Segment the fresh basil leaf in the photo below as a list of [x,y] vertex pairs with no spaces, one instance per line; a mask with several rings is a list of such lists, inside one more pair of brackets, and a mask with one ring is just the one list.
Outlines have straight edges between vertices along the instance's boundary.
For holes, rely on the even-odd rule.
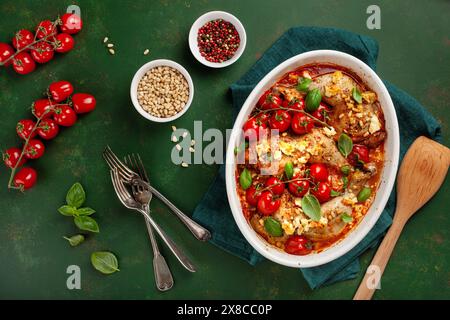
[[331,194],[330,192],[331,197],[336,197],[341,195],[341,193],[334,190],[331,190]]
[[75,183],[69,190],[66,196],[66,201],[69,206],[74,206],[72,207],[78,208],[82,206],[86,198],[85,192],[81,184],[79,183]]
[[301,206],[304,213],[314,221],[319,221],[321,217],[321,209],[320,204],[318,200],[314,195],[308,194],[303,197],[301,202]]
[[269,217],[264,220],[264,227],[267,232],[271,235],[275,237],[279,237],[283,235],[283,230],[281,226],[280,222],[271,217]]
[[63,205],[58,209],[59,213],[60,213],[65,216],[72,216],[76,215],[77,209],[74,207],[67,205]]
[[338,148],[341,153],[344,157],[348,157],[348,156],[351,152],[353,148],[353,144],[352,140],[347,134],[343,133],[342,133],[339,138],[338,141]]
[[359,203],[360,202],[365,202],[371,195],[371,188],[367,187],[364,187],[359,193],[357,197]]
[[322,98],[321,94],[319,89],[316,88],[312,90],[308,92],[308,93],[305,100],[306,106],[306,111],[308,112],[312,112],[318,109],[319,106]]
[[361,93],[358,89],[357,87],[354,87],[352,91],[352,95],[354,100],[360,104],[362,103],[362,97]]
[[346,166],[341,167],[341,172],[345,175],[347,176],[350,172],[351,169],[349,165],[344,165]]
[[287,178],[290,179],[293,177],[294,173],[294,167],[292,162],[290,161],[286,163],[284,168],[284,172],[285,172]]
[[240,183],[241,187],[245,190],[249,188],[250,187],[252,183],[252,179],[250,171],[246,168],[245,167],[240,176]]
[[342,221],[345,223],[349,223],[353,221],[353,217],[346,213],[343,213],[341,216]]
[[85,237],[83,235],[79,234],[71,237],[62,237],[67,240],[72,247],[78,246],[80,244],[85,240]]
[[118,267],[118,261],[116,257],[113,253],[104,251],[101,251],[97,252],[93,252],[91,255],[91,263],[95,269],[99,271],[104,274],[111,274],[117,272],[115,271],[120,271]]
[[303,92],[307,92],[309,89],[309,85],[311,84],[312,80],[308,78],[302,78],[304,77],[298,79],[298,81],[297,90]]
[[343,178],[342,176],[343,185],[343,189],[346,189],[348,186],[348,177],[344,176]]
[[89,231],[92,232],[97,233],[99,232],[99,228],[97,223],[93,218],[86,216],[75,216],[74,218],[74,222],[77,227],[81,230]]
[[85,207],[77,209],[76,210],[76,215],[81,216],[89,216],[96,212],[95,210],[89,207]]

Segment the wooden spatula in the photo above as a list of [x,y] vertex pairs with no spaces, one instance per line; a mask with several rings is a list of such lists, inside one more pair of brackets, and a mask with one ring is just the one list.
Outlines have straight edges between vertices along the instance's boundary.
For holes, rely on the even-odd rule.
[[422,136],[415,141],[407,152],[400,167],[397,179],[397,206],[392,225],[387,233],[369,267],[367,272],[358,289],[353,300],[370,300],[375,292],[388,261],[402,230],[406,223],[438,190],[442,184],[446,176],[450,162],[450,149],[434,141]]

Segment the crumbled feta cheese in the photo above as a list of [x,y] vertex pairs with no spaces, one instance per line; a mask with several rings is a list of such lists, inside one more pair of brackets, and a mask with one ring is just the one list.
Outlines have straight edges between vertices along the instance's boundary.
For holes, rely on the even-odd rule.
[[294,204],[299,207],[301,207],[301,204],[302,198],[296,197],[294,200]]
[[381,124],[377,116],[376,115],[372,115],[371,120],[370,118],[369,133],[372,134],[380,130],[381,128]]
[[323,130],[326,136],[327,135],[329,137],[331,137],[335,135],[336,135],[336,131],[335,131],[334,127],[328,128],[329,127],[324,127]]
[[281,160],[282,156],[282,154],[280,150],[276,150],[274,153],[274,160],[278,160],[277,161]]
[[286,235],[290,235],[294,234],[295,230],[294,226],[289,221],[285,220],[282,223],[282,228],[284,231]]
[[321,217],[319,221],[319,223],[323,225],[327,225],[328,221],[329,220],[325,217]]

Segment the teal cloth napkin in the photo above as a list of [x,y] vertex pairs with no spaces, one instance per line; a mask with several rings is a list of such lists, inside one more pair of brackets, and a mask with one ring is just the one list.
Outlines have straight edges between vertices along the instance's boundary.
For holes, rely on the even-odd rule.
[[[278,39],[243,77],[231,86],[233,105],[236,115],[250,93],[258,82],[270,71],[279,64],[292,56],[308,51],[322,49],[330,49],[345,52],[359,58],[375,70],[378,53],[378,44],[374,39],[335,28],[297,27],[289,30]],[[194,212],[193,218],[212,231],[212,243],[254,265],[265,259],[254,250],[241,234],[232,216],[226,194],[224,165],[222,165],[214,181]],[[312,289],[353,278],[360,272],[359,257],[366,250],[377,245],[392,222],[392,218],[395,207],[395,189],[391,195],[385,208],[377,223],[364,239],[354,248],[342,257],[322,266],[301,269],[303,276]],[[407,149],[418,136],[424,135],[439,141],[441,136],[441,129],[435,118],[416,100],[405,92],[386,82],[385,83],[394,103],[400,127],[400,159],[402,159]]]

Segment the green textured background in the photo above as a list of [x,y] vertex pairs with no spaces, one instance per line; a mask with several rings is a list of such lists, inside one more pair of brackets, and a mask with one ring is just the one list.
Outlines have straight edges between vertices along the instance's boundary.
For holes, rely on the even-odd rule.
[[[39,184],[26,194],[6,190],[9,171],[0,166],[0,298],[78,299],[82,298],[169,299],[173,298],[328,299],[348,299],[352,297],[362,277],[314,291],[310,290],[299,271],[267,262],[254,267],[209,244],[197,242],[158,199],[152,202],[155,218],[190,255],[199,268],[196,274],[187,273],[164,247],[163,251],[175,277],[175,287],[162,295],[154,286],[150,245],[142,218],[123,208],[115,197],[100,151],[109,143],[117,153],[141,152],[155,185],[185,212],[191,213],[215,175],[217,166],[198,165],[185,169],[173,165],[170,160],[170,125],[151,124],[136,113],[129,99],[129,85],[134,72],[147,61],[159,58],[173,59],[187,68],[195,83],[195,97],[189,112],[174,124],[192,130],[194,120],[203,120],[203,127],[231,128],[231,101],[228,91],[229,85],[243,75],[270,45],[288,28],[301,25],[333,26],[372,36],[380,42],[380,54],[378,64],[379,75],[409,92],[425,105],[442,122],[445,144],[450,145],[449,125],[450,76],[450,2],[445,0],[421,1],[378,1],[382,14],[382,30],[371,31],[366,28],[366,8],[374,1],[234,1],[142,1],[74,1],[81,6],[84,30],[75,36],[76,49],[26,76],[16,76],[12,70],[0,70],[0,149],[20,144],[15,132],[16,121],[30,116],[29,107],[53,80],[70,79],[77,91],[94,93],[99,103],[96,111],[80,119],[76,126],[63,131],[57,139],[47,144],[46,156],[32,164],[39,171]],[[449,205],[450,181],[448,177],[440,192],[410,222],[404,231],[383,277],[382,289],[375,294],[376,299],[430,298],[450,298]],[[238,16],[246,28],[248,39],[245,53],[235,65],[222,70],[207,69],[195,61],[188,49],[187,36],[191,25],[198,16],[210,10],[228,11]],[[0,42],[8,41],[18,28],[32,28],[40,21],[63,13],[71,1],[33,1],[1,0],[0,5]],[[64,202],[66,190],[76,181],[80,181],[88,192],[87,204],[99,211],[94,215],[102,231],[77,248],[70,248],[62,236],[73,234],[76,230],[69,218],[61,216],[56,210]],[[89,262],[89,254],[95,250],[112,250],[119,258],[121,272],[105,277],[94,271]],[[80,265],[82,272],[82,290],[69,291],[66,287],[66,267],[71,264]],[[116,56],[110,56],[101,41],[107,35],[116,47]],[[373,249],[362,256],[362,266],[366,268],[374,253]],[[147,47],[152,52],[148,57],[142,54]]]

